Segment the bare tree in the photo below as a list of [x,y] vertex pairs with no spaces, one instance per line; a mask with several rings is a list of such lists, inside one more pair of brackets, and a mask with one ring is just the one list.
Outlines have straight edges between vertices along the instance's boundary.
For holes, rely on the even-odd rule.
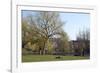
[[89,29],[85,29],[87,30],[80,32],[79,30],[79,33],[77,37],[77,41],[81,42],[79,43],[79,47],[81,50],[81,55],[84,56],[84,51],[86,50],[88,54],[90,50],[90,33]]
[[42,43],[42,46],[43,44],[42,49],[40,46],[40,48],[42,52],[42,54],[45,54],[45,47],[48,40],[49,39],[54,37],[58,37],[58,35],[61,35],[62,28],[60,27],[65,23],[62,22],[60,18],[59,13],[55,12],[50,12],[44,11],[46,12],[36,12],[35,16],[29,16],[29,24],[33,27],[31,28],[35,31],[34,32],[38,34],[39,38],[43,38],[38,40],[39,42],[41,39]]
[[90,33],[89,29],[87,29],[83,31],[79,31],[79,32],[77,36],[77,40],[90,40]]

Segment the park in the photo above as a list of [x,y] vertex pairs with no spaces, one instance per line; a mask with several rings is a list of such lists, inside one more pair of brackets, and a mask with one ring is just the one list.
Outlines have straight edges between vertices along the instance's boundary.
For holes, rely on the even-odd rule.
[[[88,24],[89,19],[89,15],[87,14],[80,14],[59,12],[51,11],[38,11],[22,10],[22,18],[21,16],[22,22],[21,20],[22,26],[22,49],[22,62],[35,62],[52,61],[59,61],[76,60],[85,60],[90,59],[90,37],[89,22]],[[77,23],[77,25],[73,25],[76,23]],[[80,23],[84,23],[83,25]],[[77,18],[77,19],[74,18],[78,17]],[[80,22],[79,20],[80,18]]]

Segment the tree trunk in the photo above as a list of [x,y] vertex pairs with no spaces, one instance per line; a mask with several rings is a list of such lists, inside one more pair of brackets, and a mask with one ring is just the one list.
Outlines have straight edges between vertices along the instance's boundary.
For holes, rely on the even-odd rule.
[[46,42],[44,42],[43,47],[43,55],[45,55],[45,46]]

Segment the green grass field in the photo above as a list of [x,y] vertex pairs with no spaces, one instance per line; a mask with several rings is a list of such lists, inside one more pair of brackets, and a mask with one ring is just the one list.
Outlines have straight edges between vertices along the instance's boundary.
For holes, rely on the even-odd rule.
[[58,56],[54,55],[23,55],[22,58],[22,62],[35,62],[48,61],[57,61],[70,60],[80,60],[89,59],[89,57],[77,56],[61,56],[61,58],[55,58]]

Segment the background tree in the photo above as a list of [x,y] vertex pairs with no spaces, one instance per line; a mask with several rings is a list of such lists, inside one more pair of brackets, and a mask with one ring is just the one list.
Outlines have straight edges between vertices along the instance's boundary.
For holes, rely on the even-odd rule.
[[30,30],[27,22],[24,18],[22,21],[22,48],[25,48],[25,45],[29,42],[31,37],[29,35]]
[[89,56],[90,52],[90,33],[89,29],[84,30],[86,31],[79,32],[78,36],[77,37],[77,41],[79,41],[79,47],[81,51],[81,55],[84,56],[84,52],[88,52],[85,54],[88,54]]
[[69,43],[69,38],[66,32],[62,31],[62,33],[60,34],[62,34],[60,38],[61,40],[60,45],[61,50],[62,49],[64,53],[69,53],[70,52]]
[[34,48],[37,48],[37,45],[36,47],[38,40],[40,40],[40,36],[36,33],[39,31],[35,32],[34,33],[35,29],[34,26],[29,24],[28,19],[27,18],[23,18],[22,21],[22,48],[29,51],[29,50],[32,51],[37,50]]

